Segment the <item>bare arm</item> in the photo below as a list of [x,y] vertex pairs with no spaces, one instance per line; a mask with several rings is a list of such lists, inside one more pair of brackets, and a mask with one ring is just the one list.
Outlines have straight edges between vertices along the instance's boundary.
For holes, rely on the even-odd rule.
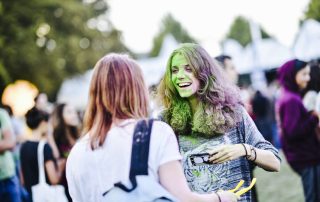
[[48,160],[50,161],[45,162],[45,168],[47,172],[49,180],[51,184],[58,184],[62,175],[62,170],[63,172],[66,163],[65,159],[59,159],[58,164],[58,169],[57,169],[53,160]]
[[[260,167],[266,170],[271,171],[279,172],[280,170],[280,161],[271,151],[254,148],[256,152],[256,158],[254,162]],[[246,145],[246,148],[248,148],[248,145]],[[251,150],[250,155],[252,155]]]
[[19,169],[19,173],[20,181],[21,185],[24,185],[24,178],[23,174],[22,169]]
[[52,124],[53,123],[49,122],[48,127],[47,136],[47,140],[53,152],[53,155],[55,159],[58,159],[60,156],[60,154],[56,143],[54,139],[53,133],[53,129]]
[[[183,173],[182,167],[179,161],[171,161],[160,166],[159,172],[160,180],[161,185],[165,188],[174,196],[180,201],[185,202],[215,202],[219,202],[218,196],[216,193],[206,194],[198,194],[191,191],[188,186],[185,177]],[[219,193],[220,197],[224,199],[223,201],[231,201],[233,202],[238,200],[235,194],[228,192],[224,191]]]
[[[255,155],[248,144],[235,144],[233,145],[226,145],[220,146],[220,147],[209,152],[209,153],[213,155],[209,158],[212,163],[223,163],[227,161],[233,160],[246,155],[250,156]],[[256,158],[254,161],[258,166],[265,169],[266,170],[279,172],[280,170],[280,161],[271,151],[254,148],[256,152]]]
[[1,139],[0,140],[0,153],[5,152],[3,151],[9,150],[14,148],[16,141],[15,143],[15,139],[11,129],[10,128],[6,128],[1,131],[2,133],[3,138]]

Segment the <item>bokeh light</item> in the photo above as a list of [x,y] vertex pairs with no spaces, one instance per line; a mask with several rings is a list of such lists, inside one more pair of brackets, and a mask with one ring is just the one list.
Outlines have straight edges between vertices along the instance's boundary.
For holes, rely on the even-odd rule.
[[39,92],[36,86],[30,82],[29,81],[21,80],[17,80],[17,81],[7,86],[4,91],[2,97],[2,103],[11,107],[15,116],[24,116],[27,111],[34,106],[34,99],[38,93]]

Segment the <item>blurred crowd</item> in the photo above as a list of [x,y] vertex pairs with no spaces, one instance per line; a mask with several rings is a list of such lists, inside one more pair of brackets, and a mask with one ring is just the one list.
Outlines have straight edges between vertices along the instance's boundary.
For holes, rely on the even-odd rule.
[[44,140],[47,142],[44,147],[44,165],[47,183],[52,185],[59,184],[64,186],[66,195],[71,202],[68,190],[65,172],[66,160],[71,149],[80,135],[81,125],[81,118],[79,114],[72,105],[64,103],[58,103],[54,105],[48,102],[46,93],[39,93],[34,100],[35,105],[29,110],[22,119],[14,116],[10,107],[4,104],[0,111],[0,121],[1,125],[0,142],[0,195],[1,201],[19,201],[28,202],[32,201],[32,194],[31,187],[39,183],[38,154],[37,156],[39,141]]

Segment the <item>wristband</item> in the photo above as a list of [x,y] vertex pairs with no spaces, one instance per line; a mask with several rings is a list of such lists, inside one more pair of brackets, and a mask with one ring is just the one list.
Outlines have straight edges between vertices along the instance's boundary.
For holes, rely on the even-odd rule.
[[254,148],[253,148],[255,155],[254,159],[252,160],[254,163],[257,157],[256,149]]
[[249,157],[248,156],[247,150],[244,144],[242,143],[240,144],[244,147],[245,153],[245,158]]

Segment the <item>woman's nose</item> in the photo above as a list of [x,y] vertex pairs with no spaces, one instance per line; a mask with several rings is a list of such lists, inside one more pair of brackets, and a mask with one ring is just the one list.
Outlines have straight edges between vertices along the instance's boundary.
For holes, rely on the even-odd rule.
[[177,79],[181,79],[185,78],[185,74],[183,70],[180,70],[178,73],[177,77],[179,78]]

